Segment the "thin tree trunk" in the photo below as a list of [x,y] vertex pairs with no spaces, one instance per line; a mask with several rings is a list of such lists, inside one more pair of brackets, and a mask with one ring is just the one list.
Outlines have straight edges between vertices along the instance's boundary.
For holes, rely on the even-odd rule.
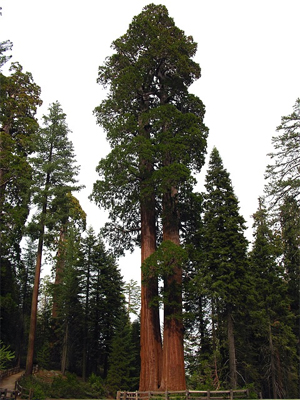
[[237,377],[236,358],[235,343],[233,322],[231,308],[229,307],[227,314],[227,331],[228,335],[229,357],[230,379],[231,389],[236,389],[237,385]]
[[[182,317],[182,269],[175,263],[173,266],[173,273],[166,278],[164,284],[165,293],[167,297],[164,307],[164,325],[163,348],[163,367],[161,385],[161,390],[186,390],[184,360],[183,337],[184,331]],[[163,223],[163,241],[170,241],[179,246],[180,245],[179,232],[179,220],[177,212],[176,201],[177,189],[171,188],[170,192],[163,195],[163,206],[164,210]]]
[[[141,327],[140,340],[141,348],[140,352],[141,360],[140,383],[139,387],[140,391],[157,390],[160,384],[161,374],[162,350],[159,315],[159,306],[153,304],[153,299],[157,298],[158,294],[158,280],[156,276],[152,276],[150,271],[150,277],[144,282],[144,275],[142,272],[141,297]],[[155,204],[153,194],[148,201],[144,200],[141,205],[141,264],[151,255],[156,251]]]
[[61,368],[61,372],[63,375],[65,374],[68,367],[68,355],[69,337],[69,327],[68,323],[67,323],[65,331],[65,336],[64,334],[62,353]]
[[273,344],[272,333],[271,323],[269,321],[269,341],[270,357],[270,361],[271,379],[272,385],[273,399],[278,399],[277,395],[276,376],[275,353]]
[[220,383],[218,373],[218,361],[217,357],[218,347],[217,343],[216,322],[216,313],[214,305],[214,299],[212,299],[211,302],[211,310],[212,316],[211,320],[212,326],[212,346],[213,350],[214,368],[213,377],[214,375],[214,382],[213,380],[215,390],[219,390],[220,386]]
[[88,259],[86,275],[86,285],[85,306],[84,327],[83,349],[83,353],[82,372],[82,377],[84,381],[86,381],[87,371],[87,358],[88,336],[88,319],[89,303],[90,281],[90,267],[91,249],[89,245],[88,252]]
[[27,376],[32,374],[33,369],[34,351],[34,346],[36,334],[37,313],[38,305],[38,297],[39,289],[40,275],[42,259],[42,255],[44,236],[44,226],[43,224],[39,239],[38,248],[37,259],[36,264],[34,285],[33,289],[31,311],[30,326],[29,335],[27,357],[25,375]]
[[[48,198],[47,195],[47,188],[49,187],[50,179],[50,173],[47,173],[45,184],[45,194],[42,208],[40,226],[40,233],[38,246],[36,266],[35,273],[35,277],[32,298],[30,325],[27,356],[26,365],[25,375],[31,375],[33,370],[34,348],[36,333],[37,316],[39,288],[41,267],[42,261],[42,256],[44,240],[45,224],[46,219]],[[50,162],[52,158],[52,146],[51,144],[49,158]]]
[[60,231],[60,235],[58,248],[57,255],[57,259],[55,271],[55,285],[53,297],[52,316],[53,320],[57,318],[58,303],[57,305],[57,295],[55,292],[55,288],[59,288],[58,287],[62,282],[62,276],[64,268],[65,262],[64,253],[66,252],[64,251],[65,245],[65,230],[67,229],[63,225]]

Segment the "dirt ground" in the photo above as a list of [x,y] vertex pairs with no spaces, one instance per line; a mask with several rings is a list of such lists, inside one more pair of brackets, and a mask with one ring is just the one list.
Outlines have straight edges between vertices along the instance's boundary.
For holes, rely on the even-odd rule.
[[[18,373],[5,378],[1,381],[0,382],[0,387],[6,389],[10,390],[14,390],[15,386],[15,382],[24,374],[24,370]],[[56,371],[50,370],[52,371],[44,370],[39,370],[35,375],[35,376],[48,383],[52,383],[53,379],[58,376],[62,375],[60,371]]]
[[15,384],[16,380],[18,380],[24,373],[24,371],[20,371],[19,373],[11,375],[7,377],[0,381],[0,387],[6,389],[10,390],[14,390],[15,388]]

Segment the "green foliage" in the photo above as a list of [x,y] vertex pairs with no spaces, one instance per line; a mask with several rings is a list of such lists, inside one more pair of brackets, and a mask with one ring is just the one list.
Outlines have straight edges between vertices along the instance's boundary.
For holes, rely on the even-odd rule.
[[165,278],[173,274],[174,270],[174,264],[178,267],[182,267],[186,263],[187,259],[187,255],[185,249],[169,240],[167,241],[163,241],[156,251],[150,256],[145,260],[142,266],[142,270],[146,285],[148,279],[154,276]]
[[101,385],[99,379],[95,376],[91,378],[91,382],[86,383],[81,381],[77,376],[68,372],[65,376],[59,375],[54,378],[52,383],[47,383],[40,379],[33,376],[22,378],[20,383],[22,387],[33,390],[33,399],[39,400],[43,400],[46,398],[78,398],[76,399],[98,398],[102,397],[105,393],[103,385]]
[[272,207],[278,210],[278,206],[282,205],[287,196],[296,200],[299,207],[300,193],[299,163],[300,161],[299,151],[300,147],[300,98],[298,98],[294,104],[293,111],[290,115],[282,117],[281,123],[277,128],[278,135],[273,137],[272,141],[275,151],[269,154],[274,163],[267,165],[265,178],[267,179],[267,184],[265,189],[271,206]]
[[45,369],[49,368],[50,364],[50,347],[48,342],[44,342],[42,347],[37,353],[37,362],[39,366],[40,367],[44,369],[45,367]]
[[118,321],[117,329],[112,341],[112,349],[110,359],[110,365],[107,377],[107,385],[111,394],[115,397],[118,390],[123,390],[132,391],[138,389],[139,374],[139,370],[136,370],[134,363],[136,357],[134,344],[132,338],[132,327],[128,317],[125,313]]
[[2,370],[6,369],[9,364],[15,357],[15,352],[11,351],[9,345],[5,345],[1,339],[0,344],[0,370]]
[[112,150],[105,159],[100,160],[97,170],[100,178],[94,185],[92,199],[99,205],[109,210],[110,223],[106,227],[105,232],[114,248],[120,253],[126,250],[132,250],[134,245],[140,243],[140,204],[148,202],[155,194],[158,200],[172,185],[180,191],[184,191],[187,181],[193,182],[191,170],[199,171],[203,165],[206,146],[207,129],[203,123],[205,109],[200,99],[188,93],[188,88],[200,75],[200,66],[192,60],[197,47],[192,38],[176,27],[165,6],[150,4],[144,8],[142,12],[134,18],[125,34],[113,42],[112,47],[114,52],[99,69],[98,83],[109,88],[108,96],[95,110],[97,121],[106,131]]

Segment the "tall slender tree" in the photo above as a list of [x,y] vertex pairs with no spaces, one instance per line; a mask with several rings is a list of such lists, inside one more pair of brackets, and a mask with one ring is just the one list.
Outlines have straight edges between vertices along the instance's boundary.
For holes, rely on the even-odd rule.
[[[159,237],[163,234],[157,232],[157,220],[162,218],[164,247],[168,242],[171,252],[179,246],[179,220],[177,204],[187,181],[191,181],[191,167],[199,171],[204,161],[207,130],[203,123],[204,107],[200,99],[187,93],[189,86],[200,77],[200,66],[192,60],[197,47],[193,39],[175,26],[173,19],[169,17],[165,6],[150,4],[132,21],[127,32],[113,43],[114,52],[99,69],[98,83],[110,88],[108,96],[95,111],[98,123],[103,126],[112,147],[111,153],[99,163],[98,169],[101,179],[96,182],[92,196],[97,203],[110,210],[111,225],[114,229],[111,241],[126,250],[136,243],[141,244],[141,259],[142,265],[156,251]],[[162,348],[158,308],[156,300],[158,293],[158,273],[155,266],[148,262],[142,273],[141,304],[141,365],[140,390],[173,389],[185,388],[183,356],[183,330],[181,312],[181,265],[172,264],[165,280],[166,291],[169,295],[165,309],[164,357]],[[176,291],[171,296],[171,288],[176,286]]]
[[272,223],[263,200],[260,198],[258,211],[254,214],[254,239],[253,248],[250,254],[251,274],[254,284],[256,296],[251,308],[251,313],[254,317],[251,328],[255,331],[253,338],[258,356],[262,376],[261,389],[265,397],[276,398],[294,397],[297,392],[294,385],[296,374],[296,341],[291,324],[290,299],[287,295],[288,286],[286,281],[284,268],[279,262],[282,249],[281,237],[271,229]]
[[0,72],[0,207],[0,257],[1,279],[1,314],[3,318],[7,317],[2,332],[3,338],[10,337],[10,342],[14,347],[20,336],[20,332],[16,332],[14,326],[19,326],[16,315],[18,311],[18,298],[16,277],[18,273],[18,267],[22,268],[20,259],[21,253],[20,243],[24,233],[24,227],[29,211],[29,190],[31,183],[31,168],[28,161],[28,156],[32,151],[31,145],[34,132],[38,129],[38,123],[36,117],[37,108],[42,104],[40,97],[40,88],[34,81],[32,75],[28,72],[24,72],[22,66],[14,62],[10,67],[8,77]]
[[69,201],[68,194],[74,191],[78,191],[80,187],[77,183],[78,168],[75,164],[75,160],[73,146],[68,137],[69,131],[66,121],[66,116],[63,112],[60,104],[56,102],[49,106],[49,114],[43,116],[44,126],[35,136],[34,145],[35,154],[31,159],[31,164],[34,172],[33,201],[38,210],[31,223],[31,231],[34,231],[38,241],[37,257],[31,311],[31,317],[26,368],[26,374],[31,375],[33,366],[34,348],[37,314],[37,306],[42,256],[45,237],[45,228],[51,233],[57,225],[58,221],[61,221],[61,211]]
[[244,219],[239,212],[238,200],[234,193],[229,174],[224,167],[218,150],[214,148],[211,154],[206,179],[206,193],[204,197],[204,246],[205,258],[204,263],[206,284],[211,296],[212,302],[217,311],[226,321],[230,382],[231,389],[235,389],[237,385],[237,358],[234,327],[234,318],[238,311],[244,307],[247,290],[247,249],[248,243],[244,234],[246,228]]

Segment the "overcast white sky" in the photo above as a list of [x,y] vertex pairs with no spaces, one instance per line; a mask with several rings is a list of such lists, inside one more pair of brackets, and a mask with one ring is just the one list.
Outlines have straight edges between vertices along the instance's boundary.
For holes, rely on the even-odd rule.
[[[289,115],[295,102],[300,95],[300,61],[299,30],[300,0],[190,0],[180,1],[172,0],[153,1],[153,3],[166,5],[177,26],[193,37],[198,44],[196,59],[202,70],[202,77],[191,87],[191,91],[201,98],[206,106],[205,124],[210,128],[207,161],[212,147],[216,146],[231,177],[236,194],[240,202],[241,211],[250,229],[252,225],[251,215],[257,210],[257,199],[263,192],[265,168],[268,162],[267,153],[272,150],[271,139],[283,115]],[[67,116],[68,125],[72,132],[70,138],[74,145],[78,163],[81,167],[80,182],[87,187],[77,196],[88,215],[88,225],[92,225],[97,233],[105,221],[105,214],[87,199],[97,176],[95,169],[100,158],[105,156],[109,149],[102,129],[97,125],[92,112],[105,96],[104,90],[96,83],[98,67],[111,52],[110,46],[113,40],[125,33],[133,17],[141,12],[143,7],[152,2],[141,0],[86,0],[82,2],[71,0],[1,0],[2,14],[0,21],[0,42],[8,39],[13,42],[12,61],[17,61],[28,71],[32,73],[34,80],[42,89],[41,97],[44,103],[38,115],[46,114],[50,103],[58,100]],[[133,279],[139,280],[139,251],[119,261],[125,280]],[[205,169],[199,176],[199,187],[204,184],[205,174]],[[247,233],[248,239],[252,238],[251,229]]]

